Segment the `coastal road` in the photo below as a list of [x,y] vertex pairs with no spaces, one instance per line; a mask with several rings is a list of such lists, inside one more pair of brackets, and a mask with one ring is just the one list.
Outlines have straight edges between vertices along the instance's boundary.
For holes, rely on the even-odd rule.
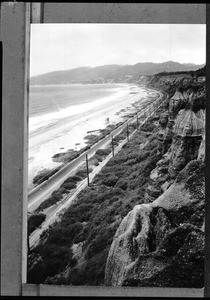
[[[75,190],[69,193],[69,195],[64,198],[59,205],[55,206],[55,208],[50,213],[46,214],[46,219],[42,224],[42,225],[32,232],[29,238],[29,241],[30,249],[33,249],[39,242],[41,234],[63,214],[69,207],[72,203],[77,195],[86,187],[87,187],[87,179],[86,179],[81,182],[80,182]],[[112,153],[110,153],[98,166],[94,168],[93,172],[91,172],[89,177],[90,181],[91,183],[96,174],[98,174],[101,170],[107,163],[112,157]],[[163,102],[161,101],[158,105],[154,110],[150,110],[150,112],[145,120],[143,120],[140,124],[141,127],[147,120]],[[115,149],[115,154],[116,154],[120,151],[123,146],[123,145],[127,143],[127,138],[122,141],[119,144]],[[130,139],[135,134],[136,130],[134,130],[130,135]],[[166,101],[167,97],[166,99],[163,101]]]
[[[62,183],[70,176],[74,174],[78,168],[85,162],[86,158],[86,154],[88,155],[88,159],[92,157],[98,149],[107,147],[111,141],[113,135],[113,139],[117,135],[123,131],[123,129],[127,127],[127,125],[136,122],[137,116],[135,115],[134,117],[130,118],[104,138],[97,143],[93,145],[93,146],[71,162],[66,165],[62,168],[56,173],[47,180],[42,183],[29,192],[28,197],[28,212],[32,212],[46,199],[52,194],[52,192],[59,188]],[[160,104],[163,96],[162,92],[154,91],[159,93],[159,97],[153,102],[145,108],[138,114],[138,119],[143,115],[150,115],[155,106]]]
[[[55,221],[55,219],[59,217],[60,213],[63,213],[65,209],[66,209],[70,206],[77,195],[86,187],[87,187],[87,179],[86,179],[81,182],[78,185],[75,191],[69,193],[69,195],[62,200],[60,205],[53,210],[53,212],[48,215],[48,213],[46,219],[39,228],[32,232],[29,239],[30,249],[32,249],[38,244],[40,237],[41,234]],[[100,165],[94,168],[93,173],[92,171],[89,176],[90,184],[97,173],[98,174],[101,170],[112,157],[112,153],[110,153],[100,164]],[[121,149],[123,145],[127,142],[125,138],[115,149],[115,154],[117,154]],[[130,139],[135,132],[135,131],[132,134],[131,132]]]

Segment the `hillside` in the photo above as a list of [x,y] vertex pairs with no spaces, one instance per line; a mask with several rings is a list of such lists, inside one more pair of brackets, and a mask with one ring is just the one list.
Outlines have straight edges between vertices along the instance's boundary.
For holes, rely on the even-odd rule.
[[157,110],[117,155],[113,157],[95,178],[92,185],[79,194],[77,199],[65,213],[60,221],[56,224],[43,235],[43,240],[29,257],[28,272],[28,283],[38,283],[80,285],[136,286],[177,287],[202,288],[204,284],[204,227],[205,205],[205,118],[206,96],[205,68],[193,73],[186,73],[145,76],[139,78],[139,85],[158,89],[168,93],[169,97],[168,101]]
[[135,82],[139,76],[144,75],[153,75],[157,73],[165,71],[166,72],[185,71],[196,70],[204,65],[185,64],[181,64],[176,62],[169,61],[162,63],[154,63],[150,62],[146,63],[140,63],[133,65],[109,65],[94,67],[82,67],[74,69],[63,71],[58,71],[45,74],[33,77],[30,80],[31,85],[63,84],[74,83],[100,83],[113,82],[117,83],[122,82]]
[[159,76],[158,75],[147,78],[147,86],[155,86],[167,91],[171,95],[167,109],[159,120],[159,139],[162,143],[160,159],[156,162],[156,167],[151,171],[145,193],[143,203],[135,206],[122,221],[115,234],[106,263],[105,280],[105,285],[172,287],[203,287],[204,283],[204,223],[205,189],[205,102],[206,98],[205,87],[205,78],[199,76],[203,74],[205,70],[200,70],[191,77],[187,74],[172,75],[167,74]]

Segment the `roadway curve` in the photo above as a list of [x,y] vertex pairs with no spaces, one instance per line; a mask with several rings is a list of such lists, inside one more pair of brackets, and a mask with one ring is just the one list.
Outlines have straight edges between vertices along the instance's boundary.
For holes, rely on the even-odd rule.
[[[137,116],[133,116],[135,117],[130,118],[120,126],[114,130],[108,135],[97,143],[93,145],[93,146],[71,162],[66,165],[62,168],[56,173],[47,180],[29,192],[28,197],[28,212],[32,212],[48,197],[52,194],[52,192],[59,188],[62,183],[77,170],[78,167],[84,163],[86,158],[86,154],[88,155],[88,159],[92,157],[99,148],[104,148],[111,142],[112,136],[114,137],[120,133],[123,129],[127,127],[127,125],[136,121]],[[150,112],[151,106],[155,104],[153,103],[142,110],[142,112],[138,114],[138,118],[140,117],[148,111]],[[159,104],[163,96],[162,92],[155,91],[159,93],[159,97],[155,102]]]

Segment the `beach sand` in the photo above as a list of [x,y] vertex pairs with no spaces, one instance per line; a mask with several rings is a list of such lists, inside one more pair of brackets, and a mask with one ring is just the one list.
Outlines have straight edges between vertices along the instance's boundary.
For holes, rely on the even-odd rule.
[[129,86],[121,90],[118,94],[113,97],[106,98],[98,104],[95,100],[91,105],[79,106],[73,108],[65,109],[62,118],[62,114],[58,112],[57,114],[53,113],[36,118],[36,122],[33,122],[34,117],[29,119],[29,128],[30,132],[29,139],[29,153],[28,176],[28,185],[29,191],[33,186],[32,181],[34,176],[41,170],[45,168],[51,169],[59,166],[62,163],[54,162],[52,160],[52,156],[57,153],[65,152],[70,149],[76,150],[77,151],[86,146],[86,140],[83,138],[87,135],[87,131],[106,128],[107,125],[117,123],[124,120],[126,114],[134,113],[138,108],[138,103],[143,103],[147,98],[148,92],[143,88],[136,87],[137,93],[131,94]]

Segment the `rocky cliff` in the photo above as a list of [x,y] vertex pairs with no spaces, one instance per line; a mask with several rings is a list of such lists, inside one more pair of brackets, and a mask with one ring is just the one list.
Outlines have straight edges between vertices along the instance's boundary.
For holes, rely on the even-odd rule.
[[162,156],[151,173],[144,199],[129,212],[122,221],[114,237],[109,253],[106,265],[105,278],[105,285],[150,286],[193,287],[203,287],[204,261],[204,219],[205,179],[204,174],[205,164],[205,76],[191,76],[178,74],[171,76],[153,76],[146,78],[142,78],[144,84],[151,87],[160,87],[169,94],[168,112],[163,115],[159,121],[159,137],[162,147]]
[[161,90],[169,95],[167,103],[160,106],[157,110],[123,147],[103,168],[100,173],[96,176],[90,186],[77,195],[77,199],[64,214],[59,222],[45,232],[38,246],[30,252],[28,263],[28,283],[34,283],[78,285],[105,285],[183,287],[203,287],[204,261],[204,216],[205,182],[204,178],[205,162],[205,80],[203,69],[191,74],[185,73],[161,74],[147,77],[139,78],[139,83]]

